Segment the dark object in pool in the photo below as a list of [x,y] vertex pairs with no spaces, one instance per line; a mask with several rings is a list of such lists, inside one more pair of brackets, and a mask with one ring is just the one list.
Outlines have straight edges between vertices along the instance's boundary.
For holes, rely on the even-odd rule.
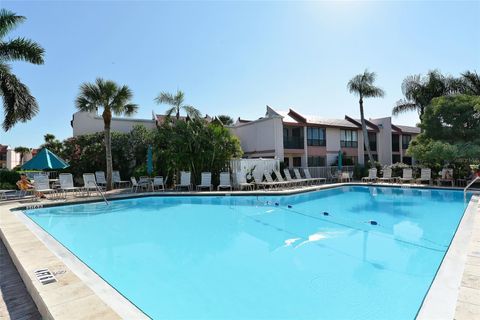
[[288,208],[292,208],[292,206],[290,205],[288,205]]
[[277,202],[276,201],[275,206],[278,206],[280,204]]
[[378,223],[376,221],[372,220],[368,222],[372,225],[378,225]]
[[327,212],[323,212],[324,217],[325,216],[328,216],[330,214]]

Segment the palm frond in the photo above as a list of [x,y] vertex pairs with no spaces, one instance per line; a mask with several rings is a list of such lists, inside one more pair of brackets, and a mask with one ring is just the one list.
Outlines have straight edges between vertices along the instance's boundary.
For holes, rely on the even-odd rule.
[[124,111],[123,113],[127,116],[131,116],[136,113],[138,109],[138,105],[134,104],[127,104],[123,106]]
[[2,38],[9,32],[15,28],[15,27],[26,19],[24,16],[20,16],[6,9],[1,9],[0,12],[0,38]]
[[2,95],[4,112],[5,117],[2,125],[4,130],[7,131],[11,129],[17,122],[25,122],[33,118],[38,112],[38,105],[34,97],[30,93],[28,87],[21,82],[16,76],[8,72],[8,67],[3,65],[0,69],[0,95]]
[[154,99],[157,104],[161,104],[176,105],[174,96],[170,93],[166,92],[162,92]]
[[395,115],[399,115],[399,114],[411,111],[417,111],[419,110],[419,106],[415,103],[410,101],[403,100],[399,100],[396,104],[396,105],[392,110],[392,114]]
[[44,49],[40,45],[33,41],[25,38],[17,38],[6,42],[0,42],[0,59],[4,61],[20,60],[29,62],[35,64],[44,64]]
[[185,105],[181,107],[186,111],[187,115],[191,118],[200,118],[201,116],[201,114],[199,110],[194,107],[190,105]]
[[177,112],[177,108],[176,106],[172,106],[172,107],[168,109],[165,111],[165,115],[168,117],[170,117]]
[[361,97],[382,97],[386,94],[382,89],[375,86],[374,84],[376,77],[376,73],[365,70],[363,74],[356,75],[348,82],[347,87],[350,92],[360,96]]
[[466,72],[462,73],[462,79],[467,89],[465,93],[471,94],[474,95],[480,95],[480,76],[478,73],[474,72],[466,71]]

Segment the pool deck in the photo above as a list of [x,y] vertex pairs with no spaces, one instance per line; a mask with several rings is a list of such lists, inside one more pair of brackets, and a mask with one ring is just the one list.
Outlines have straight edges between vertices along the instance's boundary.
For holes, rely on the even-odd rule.
[[[0,204],[0,236],[30,295],[44,319],[83,319],[87,318],[116,319],[148,319],[148,317],[117,292],[50,236],[18,210],[26,207],[39,206],[62,205],[72,203],[99,201],[101,197],[91,197],[87,199],[77,198],[57,201],[45,200],[38,202],[12,202]],[[480,220],[478,216],[480,212],[479,196],[474,196],[470,203],[449,249],[419,312],[418,319],[480,319]],[[289,190],[271,191],[219,192],[157,192],[152,195],[176,196],[181,195],[217,195],[292,194],[349,185],[364,185],[371,186],[376,184],[348,183],[340,183]],[[33,271],[46,267],[56,274],[57,282],[43,285],[35,278]],[[151,196],[153,193],[132,194],[113,192],[108,195],[108,199],[118,199],[136,196]],[[392,186],[399,187],[399,185],[379,184],[375,186]],[[4,301],[9,299],[4,296]]]

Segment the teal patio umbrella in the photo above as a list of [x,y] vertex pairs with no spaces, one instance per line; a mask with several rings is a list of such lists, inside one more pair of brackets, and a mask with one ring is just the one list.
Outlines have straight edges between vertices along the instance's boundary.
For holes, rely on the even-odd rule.
[[343,155],[342,151],[339,151],[338,154],[338,160],[337,158],[338,162],[337,160],[338,164],[337,164],[338,166],[338,170],[341,171],[342,171],[342,167]]
[[62,159],[58,156],[46,148],[43,148],[32,159],[22,165],[22,170],[43,170],[64,169],[70,166]]
[[153,161],[152,148],[149,144],[147,152],[147,171],[148,175],[151,175],[153,171]]

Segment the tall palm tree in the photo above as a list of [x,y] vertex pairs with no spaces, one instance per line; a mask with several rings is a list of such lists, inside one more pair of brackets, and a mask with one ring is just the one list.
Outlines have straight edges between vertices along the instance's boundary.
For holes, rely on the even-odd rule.
[[14,149],[15,152],[20,154],[20,165],[23,165],[24,161],[24,156],[32,151],[32,149],[27,147],[19,146]]
[[44,63],[44,49],[38,44],[26,38],[18,37],[13,39],[5,40],[6,34],[27,18],[18,15],[8,10],[4,9],[0,9],[0,95],[3,101],[4,117],[2,126],[5,131],[9,130],[18,122],[24,122],[31,119],[38,111],[38,105],[35,99],[30,93],[28,87],[19,80],[11,71],[10,65],[8,63],[14,61],[24,61],[39,65]]
[[218,115],[217,118],[221,121],[223,125],[233,125],[234,123],[234,119],[228,115]]
[[362,129],[364,140],[364,144],[367,151],[370,163],[373,165],[374,161],[370,148],[367,128],[364,115],[363,99],[373,97],[384,97],[384,91],[374,85],[374,83],[377,75],[373,72],[369,72],[366,69],[363,74],[356,75],[348,82],[347,87],[350,92],[355,94],[359,96],[359,104],[361,120]]
[[437,70],[429,71],[425,77],[418,75],[411,75],[405,78],[402,84],[402,91],[406,99],[399,100],[393,109],[391,114],[395,115],[411,111],[417,111],[419,115],[420,120],[422,120],[426,107],[429,105],[432,99],[438,97],[452,93],[454,85],[455,79],[450,79],[444,76]]
[[107,190],[111,190],[112,186],[112,171],[113,169],[111,147],[111,135],[110,131],[112,114],[119,115],[123,114],[129,116],[135,113],[139,107],[135,104],[129,103],[133,96],[132,92],[126,85],[120,86],[113,81],[97,78],[95,83],[83,83],[80,87],[80,92],[77,97],[75,102],[77,110],[89,112],[94,112],[103,107],[102,115],[104,122],[105,143],[106,155],[106,166]]
[[165,92],[161,92],[155,99],[156,104],[167,104],[171,106],[171,108],[167,109],[166,114],[168,117],[175,113],[177,121],[180,117],[181,109],[185,111],[189,117],[193,118],[197,118],[201,117],[201,112],[194,107],[190,105],[184,105],[184,92],[178,89],[175,95]]

